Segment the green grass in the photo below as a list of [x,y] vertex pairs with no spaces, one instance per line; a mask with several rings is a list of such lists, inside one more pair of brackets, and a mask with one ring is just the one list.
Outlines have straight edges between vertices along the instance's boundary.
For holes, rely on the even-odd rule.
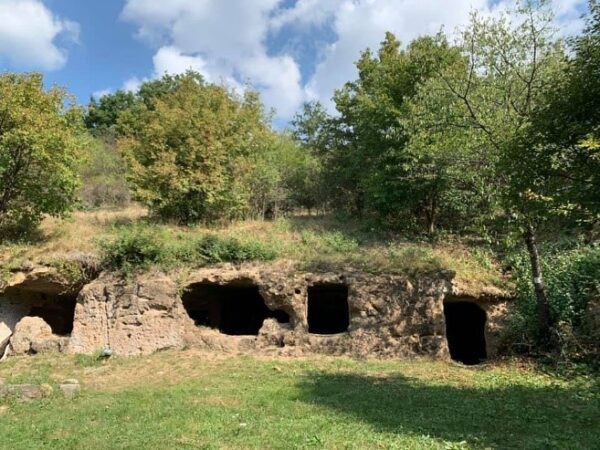
[[55,384],[64,378],[76,377],[83,381],[83,395],[69,402],[57,394],[43,402],[26,404],[11,403],[0,419],[0,448],[13,449],[55,448],[60,449],[112,449],[289,448],[506,449],[597,449],[600,441],[600,393],[596,379],[582,377],[570,380],[558,378],[516,365],[473,369],[441,362],[419,361],[386,362],[325,358],[285,360],[244,357],[218,357],[189,351],[180,353],[163,353],[144,358],[115,360],[95,366],[83,365],[74,358],[40,357],[10,360],[0,367],[0,376],[21,381],[49,382]]

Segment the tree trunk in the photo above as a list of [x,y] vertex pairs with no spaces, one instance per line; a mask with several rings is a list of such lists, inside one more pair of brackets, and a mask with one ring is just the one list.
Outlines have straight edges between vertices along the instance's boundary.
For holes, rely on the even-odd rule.
[[427,225],[429,235],[434,235],[436,227],[437,209],[437,203],[435,195],[430,198],[429,203],[428,211],[426,211],[426,215]]
[[537,308],[538,331],[542,340],[547,342],[550,335],[550,309],[543,278],[539,252],[535,231],[531,225],[528,225],[524,235],[525,241],[530,258],[531,264],[533,281],[536,298]]

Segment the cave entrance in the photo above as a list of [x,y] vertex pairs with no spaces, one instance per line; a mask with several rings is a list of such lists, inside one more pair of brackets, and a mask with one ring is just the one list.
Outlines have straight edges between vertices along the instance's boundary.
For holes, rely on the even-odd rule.
[[444,303],[444,310],[446,325],[446,334],[451,357],[453,360],[461,362],[467,365],[475,365],[480,363],[486,359],[486,347],[485,334],[486,314],[484,310],[474,303],[463,301],[451,301]]
[[72,332],[74,324],[74,318],[77,299],[77,295],[59,295],[39,294],[39,300],[36,300],[27,315],[29,316],[42,318],[51,328],[53,334],[61,336],[69,336]]
[[289,315],[282,310],[273,311],[268,308],[259,292],[258,287],[252,284],[240,284],[236,283],[225,285],[202,283],[191,285],[182,298],[184,307],[190,317],[197,326],[204,326],[219,330],[223,334],[235,336],[252,335],[258,335],[265,319],[273,318],[282,323],[289,323]]
[[318,334],[337,334],[347,332],[350,320],[349,314],[348,293],[348,288],[346,285],[334,284],[318,284],[308,288],[308,321],[309,333]]

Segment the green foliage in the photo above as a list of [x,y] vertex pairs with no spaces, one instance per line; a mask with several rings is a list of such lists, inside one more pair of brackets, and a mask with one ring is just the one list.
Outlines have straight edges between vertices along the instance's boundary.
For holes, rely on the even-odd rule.
[[90,101],[85,118],[85,125],[94,135],[99,136],[114,135],[116,132],[116,126],[120,115],[124,112],[134,107],[137,102],[135,94],[131,92],[118,91],[103,96],[98,99],[92,98]]
[[270,132],[264,122],[263,110],[256,94],[248,91],[243,98],[238,98],[222,86],[207,84],[196,73],[190,72],[179,78],[173,87],[153,100],[151,108],[144,104],[121,115],[119,125],[123,132],[118,141],[119,147],[126,157],[130,167],[129,177],[136,199],[143,203],[162,218],[172,219],[185,224],[243,218],[248,209],[247,198],[248,191],[243,182],[251,169],[249,158],[269,142]]
[[116,235],[100,242],[104,257],[104,266],[113,270],[120,270],[126,273],[138,270],[146,270],[152,267],[168,270],[180,267],[199,267],[229,262],[236,263],[272,260],[278,255],[273,249],[258,241],[241,242],[234,238],[225,238],[212,234],[197,236],[173,235],[167,228],[153,225],[138,224],[136,225],[119,227],[116,231]]
[[193,244],[200,260],[207,264],[213,264],[227,262],[239,263],[258,260],[263,261],[272,260],[276,257],[276,253],[259,242],[241,243],[235,239],[229,239],[221,238],[216,235],[206,235]]
[[253,153],[246,158],[247,170],[241,173],[241,188],[247,192],[248,204],[248,212],[251,217],[263,219],[268,218],[277,218],[280,214],[292,211],[299,208],[312,208],[316,206],[315,197],[319,194],[315,185],[318,185],[321,174],[319,160],[307,149],[299,145],[285,134],[280,136],[267,137],[263,145],[255,149]]
[[55,87],[45,92],[42,75],[36,74],[6,74],[0,74],[0,225],[2,237],[13,236],[21,237],[38,224],[44,214],[60,216],[68,212],[73,206],[78,185],[77,169],[79,156],[84,143],[81,111],[68,103],[70,98],[64,90]]
[[[565,241],[546,245],[541,249],[546,255],[543,266],[548,292],[548,298],[558,344],[570,344],[569,340],[571,333],[583,344],[588,339],[585,318],[588,302],[600,297],[600,248],[597,244],[587,245],[577,242]],[[533,346],[537,336],[536,321],[536,301],[531,282],[531,270],[528,253],[522,251],[509,256],[506,263],[512,268],[517,294],[517,309],[513,315],[509,339],[514,350],[528,350]],[[558,350],[572,353],[564,356],[576,357],[581,348],[559,348]]]
[[115,207],[126,206],[130,201],[130,193],[126,178],[126,164],[113,143],[98,139],[91,141],[80,169],[80,175],[82,182],[79,194],[84,208]]
[[157,265],[164,261],[167,257],[164,242],[164,231],[156,226],[135,225],[130,227],[120,227],[115,238],[100,242],[104,255],[104,264],[107,268],[127,271],[132,268],[148,268],[153,265]]

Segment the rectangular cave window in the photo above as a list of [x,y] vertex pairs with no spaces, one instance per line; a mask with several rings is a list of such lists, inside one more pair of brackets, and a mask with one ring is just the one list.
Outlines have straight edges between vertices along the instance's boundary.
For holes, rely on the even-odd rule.
[[72,333],[74,322],[74,318],[77,299],[76,295],[57,295],[41,294],[40,299],[31,308],[28,315],[34,317],[40,317],[51,327],[53,334],[63,336],[68,336]]
[[274,311],[268,308],[260,294],[257,286],[250,284],[236,284],[220,285],[205,283],[191,285],[182,297],[183,304],[189,316],[197,326],[204,326],[219,330],[223,334],[235,336],[252,335],[258,335],[260,329],[267,318],[273,318],[282,323],[289,323],[289,316],[285,312],[280,310]]
[[348,288],[346,285],[330,284],[319,284],[308,288],[308,321],[309,333],[318,334],[335,334],[347,332],[350,320],[348,298]]
[[468,301],[448,301],[444,303],[444,312],[446,324],[446,334],[451,357],[455,361],[461,362],[466,365],[476,365],[487,359],[485,335],[486,314],[484,310],[476,304]]

